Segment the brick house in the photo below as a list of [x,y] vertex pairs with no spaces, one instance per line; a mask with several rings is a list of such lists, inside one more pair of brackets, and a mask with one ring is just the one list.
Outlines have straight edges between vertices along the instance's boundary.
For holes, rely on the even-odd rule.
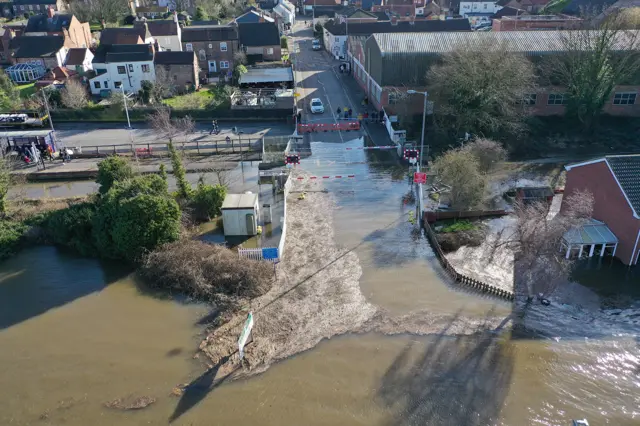
[[564,194],[565,198],[578,190],[588,190],[593,194],[595,203],[592,218],[605,223],[620,241],[614,255],[626,265],[638,265],[640,255],[640,155],[615,155],[566,166],[567,174]]
[[234,66],[234,56],[239,50],[239,38],[237,26],[204,26],[196,28],[185,27],[182,32],[182,51],[194,52],[198,57],[201,69],[200,77],[230,77]]
[[[534,59],[546,55],[562,55],[562,31],[503,31],[501,32],[446,32],[396,33],[374,34],[361,43],[350,37],[349,49],[354,77],[367,94],[371,104],[379,110],[388,107],[393,110],[398,101],[396,95],[398,90],[405,91],[410,88],[424,91],[428,85],[426,74],[431,66],[439,61],[439,56],[460,46],[495,44],[505,44],[505,53],[514,52]],[[539,87],[536,93],[528,94],[523,101],[524,108],[532,115],[564,115],[568,99],[563,88],[555,86]],[[640,116],[640,107],[637,100],[640,85],[627,85],[615,87],[610,98],[604,107],[604,112],[612,115],[633,116]],[[407,114],[418,114],[422,112],[422,102],[411,100]]]
[[46,14],[35,15],[29,18],[25,30],[24,35],[29,36],[56,35],[60,35],[64,37],[64,45],[67,49],[74,48],[89,48],[92,44],[92,37],[89,23],[86,22],[82,23],[73,14],[66,14],[54,13],[54,9],[48,8]]
[[45,13],[49,9],[53,9],[53,11],[58,12],[65,11],[67,3],[63,0],[13,0],[13,12],[14,16],[19,16],[25,13]]
[[239,39],[240,49],[245,52],[250,62],[255,61],[280,61],[282,57],[281,53],[280,36],[277,25],[273,22],[262,22],[258,23],[253,23],[239,24]]
[[163,68],[173,82],[175,92],[182,93],[193,88],[197,89],[199,86],[199,81],[198,77],[199,73],[198,57],[194,52],[166,51],[155,53],[154,62],[154,66],[156,70],[156,77],[160,71],[159,68]]
[[42,65],[45,70],[51,70],[57,67],[62,67],[66,58],[68,49],[64,47],[65,40],[63,36],[56,35],[46,36],[23,36],[14,38],[10,41],[11,59],[12,64],[21,63],[38,63]]

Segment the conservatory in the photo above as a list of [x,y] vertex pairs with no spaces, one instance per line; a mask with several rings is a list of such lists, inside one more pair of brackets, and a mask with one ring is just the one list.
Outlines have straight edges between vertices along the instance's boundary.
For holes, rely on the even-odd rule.
[[45,73],[44,67],[39,63],[20,63],[7,68],[5,71],[12,81],[16,83],[29,83],[39,79],[43,77]]

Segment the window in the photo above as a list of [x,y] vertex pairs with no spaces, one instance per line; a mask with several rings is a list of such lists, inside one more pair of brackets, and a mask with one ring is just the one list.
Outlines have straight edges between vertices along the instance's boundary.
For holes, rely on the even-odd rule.
[[94,88],[96,89],[100,89],[101,87],[101,85],[99,81],[95,81],[94,84]]
[[29,5],[28,8],[31,12],[33,10],[33,6],[31,5]]
[[117,90],[118,89],[122,87],[122,82],[114,82],[114,86]]
[[211,50],[213,47],[213,46],[210,42],[208,46]]
[[223,69],[228,69],[229,67],[229,62],[227,61],[220,61],[220,68]]
[[108,81],[105,81],[104,84],[104,88],[107,89],[108,89]]
[[637,94],[633,92],[628,92],[626,93],[615,93],[614,95],[613,104],[616,105],[634,105],[635,103]]
[[186,43],[186,51],[193,51],[193,47],[192,43]]
[[522,104],[527,105],[535,105],[537,100],[537,94],[524,94],[523,97]]
[[21,5],[20,8],[21,11],[24,11],[25,10],[23,5]]
[[394,104],[398,103],[399,99],[398,94],[396,91],[392,90],[388,92],[388,103],[390,104]]
[[206,59],[206,53],[204,49],[201,49],[198,53],[199,58],[201,61],[205,61]]
[[128,64],[129,72],[133,72],[134,70],[133,64]]
[[547,105],[566,105],[567,103],[567,97],[562,93],[558,94],[554,93],[549,94]]
[[485,11],[487,9],[488,5],[489,4],[485,3],[483,4]]
[[147,64],[143,64],[142,66],[141,64],[142,71],[143,73],[147,73],[150,72],[150,66]]
[[272,48],[267,48],[267,54],[269,55],[273,55],[274,51],[274,49]]
[[220,45],[220,50],[224,52],[228,50],[227,45],[227,43],[225,42],[221,42]]
[[126,71],[125,66],[117,66],[117,70],[118,74],[126,74]]

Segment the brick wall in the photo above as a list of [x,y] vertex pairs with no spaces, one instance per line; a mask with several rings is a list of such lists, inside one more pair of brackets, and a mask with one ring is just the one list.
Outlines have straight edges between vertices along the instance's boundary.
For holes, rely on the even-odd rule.
[[577,190],[588,190],[593,194],[595,202],[593,215],[594,219],[602,221],[609,227],[619,240],[619,244],[616,251],[616,256],[625,264],[629,264],[636,259],[633,252],[640,226],[640,220],[633,218],[633,212],[625,198],[613,175],[605,162],[601,162],[573,168],[567,172],[564,196],[565,199]]

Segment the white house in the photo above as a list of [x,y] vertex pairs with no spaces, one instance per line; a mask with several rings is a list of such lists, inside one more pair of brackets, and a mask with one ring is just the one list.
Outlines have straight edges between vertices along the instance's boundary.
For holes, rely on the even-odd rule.
[[295,23],[295,6],[286,0],[280,0],[273,9],[273,13],[274,13],[279,17],[279,21],[292,27]]
[[342,56],[346,54],[347,35],[335,35],[324,27],[323,28],[323,41],[325,48],[331,55],[336,56]]
[[86,48],[71,48],[68,52],[65,61],[65,65],[67,68],[75,70],[76,72],[83,73],[93,69],[92,63],[94,56],[90,50]]
[[485,14],[488,16],[495,13],[499,11],[502,7],[497,4],[497,2],[491,1],[461,1],[459,8],[459,14],[467,18]]
[[153,46],[145,44],[135,44],[131,45],[100,45],[91,64],[98,75],[90,80],[91,94],[98,95],[105,90],[113,90],[122,87],[126,93],[132,92],[136,93],[141,89],[143,81],[155,81],[154,54]]

